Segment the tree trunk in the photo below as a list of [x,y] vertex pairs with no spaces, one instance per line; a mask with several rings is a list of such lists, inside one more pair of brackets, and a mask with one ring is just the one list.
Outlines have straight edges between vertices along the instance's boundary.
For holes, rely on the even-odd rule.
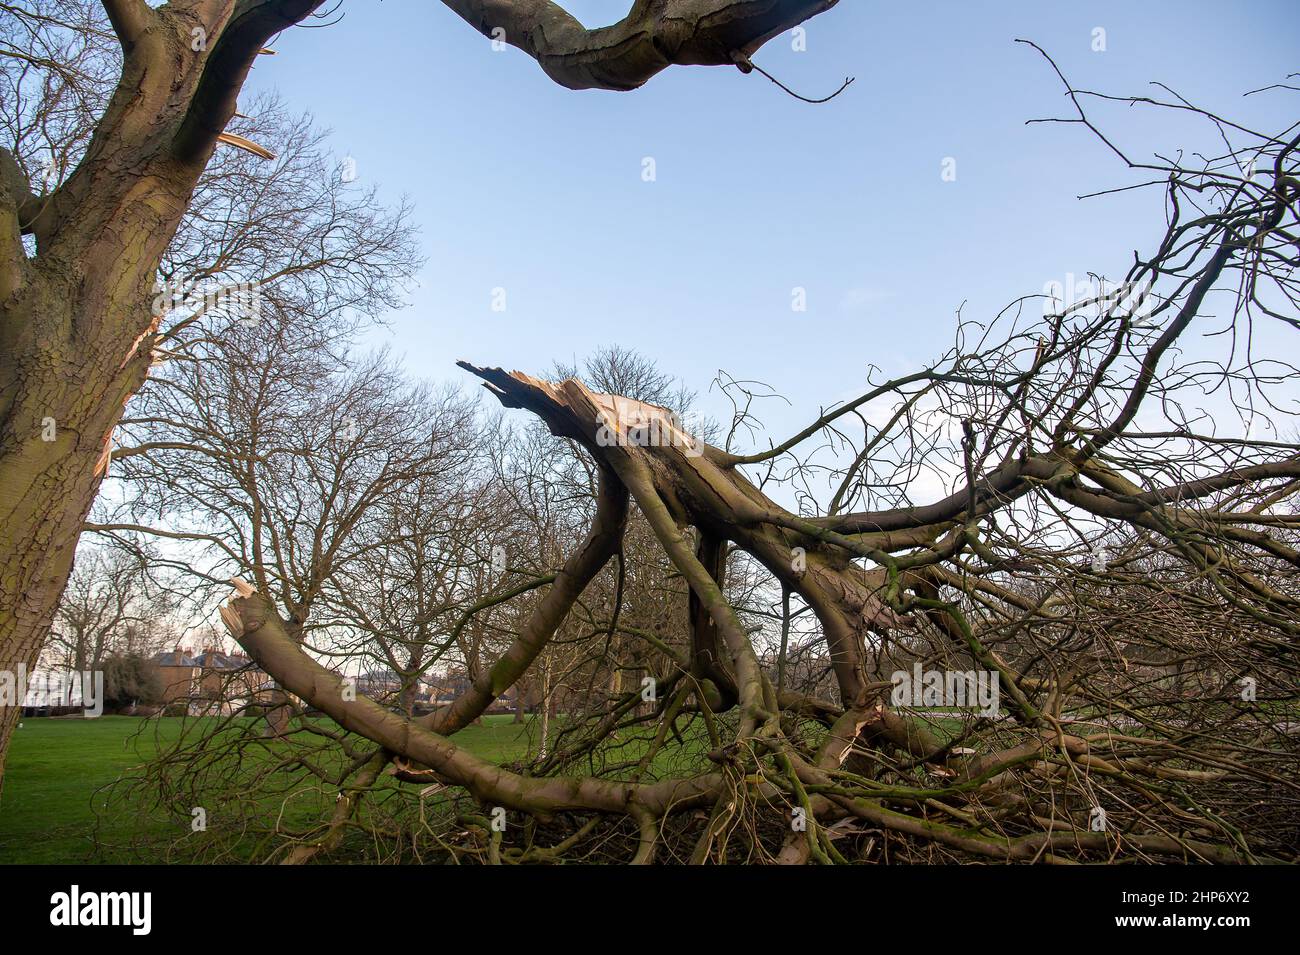
[[[126,400],[144,380],[145,363],[123,362],[117,336],[94,334],[126,314],[148,314],[148,288],[142,275],[120,277],[138,288],[136,301],[86,289],[89,278],[68,298],[51,289],[74,291],[70,270],[56,282],[42,281],[16,304],[0,307],[4,389],[0,396],[0,670],[32,669],[39,658],[72,567],[77,540],[104,473],[112,430]],[[0,773],[19,710],[7,707],[0,715]],[[120,260],[128,256],[127,242],[107,241],[97,244],[103,256]],[[137,324],[123,332],[140,334]],[[91,347],[77,348],[77,339]]]
[[[82,160],[72,175],[48,196],[34,197],[11,155],[0,150],[0,669],[31,668],[39,657],[72,567],[78,537],[109,463],[113,431],[125,405],[146,379],[161,312],[153,300],[158,266],[181,221],[194,188],[233,110],[236,94],[262,42],[316,6],[311,0],[288,0],[277,7],[205,9],[207,43],[192,43],[192,17],[123,0],[106,4],[124,50],[122,75]],[[10,707],[0,714],[0,785],[5,755],[19,710]],[[34,236],[37,255],[29,258],[21,236]]]
[[540,759],[545,757],[549,740],[551,709],[550,665],[546,662],[541,668],[539,709],[540,721],[539,745],[538,758]]

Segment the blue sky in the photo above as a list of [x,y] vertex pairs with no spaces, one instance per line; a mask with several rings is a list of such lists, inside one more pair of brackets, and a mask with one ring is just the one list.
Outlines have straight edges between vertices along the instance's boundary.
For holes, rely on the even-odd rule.
[[[356,159],[359,180],[413,200],[428,262],[406,308],[370,340],[388,343],[418,376],[456,381],[458,357],[537,373],[611,343],[635,347],[702,392],[718,369],[774,385],[793,405],[768,404],[764,418],[778,437],[829,403],[858,393],[870,363],[901,374],[932,358],[950,342],[958,305],[971,317],[989,317],[1014,297],[1091,270],[1119,279],[1135,248],[1147,250],[1163,228],[1161,197],[1156,190],[1080,202],[1077,194],[1133,182],[1131,175],[1079,126],[1024,124],[1028,118],[1067,114],[1059,83],[1044,60],[1014,38],[1030,38],[1045,48],[1078,86],[1119,94],[1146,94],[1157,79],[1200,104],[1278,131],[1295,118],[1293,98],[1239,95],[1300,69],[1300,14],[1291,2],[1011,3],[880,4],[849,0],[806,24],[807,50],[796,53],[788,36],[771,41],[754,60],[801,93],[823,96],[851,74],[857,82],[828,105],[795,102],[759,75],[721,68],[672,68],[632,94],[561,89],[519,51],[493,52],[490,43],[434,0],[347,1],[343,22],[325,29],[292,29],[277,41],[278,56],[261,58],[245,94],[271,88],[333,130],[335,151]],[[1100,113],[1108,132],[1139,154],[1205,143],[1203,133],[1149,111],[1123,108]],[[627,0],[584,0],[565,5],[589,26],[619,18]],[[806,288],[807,312],[790,309],[794,287]],[[940,177],[945,157],[956,159],[956,181]],[[1092,51],[1095,27],[1106,30],[1106,52]],[[656,181],[642,180],[644,157],[654,158]],[[490,307],[497,287],[507,293],[504,313]]]

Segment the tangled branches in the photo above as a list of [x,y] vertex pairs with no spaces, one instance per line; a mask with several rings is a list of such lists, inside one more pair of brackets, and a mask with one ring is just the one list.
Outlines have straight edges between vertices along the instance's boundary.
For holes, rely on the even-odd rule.
[[[1293,432],[1295,367],[1253,350],[1262,328],[1297,328],[1297,134],[1261,135],[1179,100],[1128,99],[1123,102],[1191,113],[1209,123],[1225,148],[1199,165],[1134,162],[1099,132],[1083,106],[1100,96],[1066,86],[1075,118],[1165,191],[1167,222],[1161,242],[1118,283],[1072,301],[1050,301],[1038,319],[1023,298],[986,325],[962,320],[953,348],[929,368],[881,382],[765,451],[732,451],[737,432],[754,426],[752,385],[723,382],[737,409],[729,439],[713,445],[687,433],[677,415],[655,402],[463,363],[505,407],[529,411],[583,463],[596,503],[587,535],[558,567],[465,611],[518,604],[509,638],[455,698],[425,714],[348,692],[348,680],[313,657],[266,593],[244,584],[222,613],[225,624],[298,709],[288,757],[327,737],[347,758],[317,775],[338,802],[325,821],[282,837],[269,857],[305,862],[361,833],[388,858],[436,856],[491,862],[617,859],[632,861],[920,862],[986,860],[1064,863],[1108,861],[1252,862],[1295,859],[1300,700],[1297,696],[1300,447]],[[501,695],[540,677],[563,689],[554,738],[501,766],[456,741]]]

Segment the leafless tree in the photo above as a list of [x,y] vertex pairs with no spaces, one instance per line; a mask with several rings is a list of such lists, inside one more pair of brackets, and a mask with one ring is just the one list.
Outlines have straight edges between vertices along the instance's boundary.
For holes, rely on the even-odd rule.
[[[1295,494],[1300,487],[1300,447],[1259,431],[1292,423],[1296,369],[1279,356],[1251,352],[1252,329],[1266,321],[1296,327],[1297,131],[1261,134],[1177,99],[1107,97],[1066,86],[1073,116],[1165,196],[1166,231],[1155,249],[1136,258],[1120,287],[1034,312],[1040,297],[1019,300],[985,325],[963,318],[953,347],[930,366],[874,386],[764,450],[739,451],[761,389],[727,378],[738,411],[725,446],[697,443],[668,408],[594,390],[574,378],[556,382],[463,363],[504,406],[534,413],[557,438],[581,446],[598,489],[589,527],[496,664],[453,704],[418,719],[342,692],[340,675],[302,651],[262,592],[242,581],[222,616],[240,641],[285,688],[352,731],[402,758],[406,778],[464,794],[458,831],[438,834],[445,852],[495,862],[577,857],[682,860],[869,861],[1175,859],[1221,862],[1295,858],[1297,568]],[[577,740],[564,740],[539,768],[506,770],[457,745],[454,734],[510,685],[522,681],[585,612],[626,538],[631,503],[690,594],[686,645],[639,633],[656,652],[658,697],[648,719],[635,692],[611,700]],[[1133,160],[1094,123],[1089,107],[1111,102],[1199,117],[1223,147],[1196,163]],[[735,550],[763,569],[780,602],[778,651],[759,654],[774,628],[746,625],[727,575]],[[996,708],[935,715],[966,673],[1000,689]],[[934,697],[899,695],[908,666],[940,674]],[[614,561],[615,608],[592,629],[616,629],[626,570]],[[608,759],[630,731],[642,733],[637,759]],[[792,658],[814,620],[820,657]],[[951,488],[928,500],[915,497],[925,474]],[[503,832],[488,819],[500,807],[515,822]],[[833,680],[834,698],[817,695],[820,672]],[[791,492],[799,504],[792,511],[774,498]]]
[[[70,572],[79,532],[99,488],[123,407],[147,378],[161,330],[153,303],[158,275],[209,161],[221,142],[265,156],[267,146],[227,130],[251,65],[274,35],[315,15],[321,0],[183,0],[154,8],[142,0],[102,0],[103,13],[76,0],[32,0],[4,7],[0,41],[5,90],[23,90],[5,121],[12,137],[0,160],[0,546],[0,669],[36,663]],[[670,4],[635,3],[622,21],[591,30],[550,0],[444,0],[468,24],[533,56],[552,80],[571,88],[634,89],[671,64],[740,66],[768,39],[833,5],[832,0],[678,0]],[[0,715],[0,762],[17,718],[12,710]],[[105,48],[110,32],[118,48]]]
[[79,559],[63,595],[43,658],[49,665],[80,672],[97,670],[105,655],[114,652],[148,655],[169,647],[176,637],[167,619],[172,601],[167,583],[153,579],[153,565],[142,555],[115,548],[91,547]]

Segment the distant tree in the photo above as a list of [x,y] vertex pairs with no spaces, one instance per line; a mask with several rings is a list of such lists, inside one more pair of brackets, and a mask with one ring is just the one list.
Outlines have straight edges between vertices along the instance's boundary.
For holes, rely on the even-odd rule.
[[113,653],[103,659],[101,666],[104,677],[104,705],[106,709],[118,711],[128,710],[136,706],[153,706],[162,703],[163,686],[157,670],[146,656],[139,653]]
[[171,604],[167,590],[151,577],[147,563],[148,551],[133,554],[123,548],[84,546],[60,603],[43,659],[47,664],[82,671],[98,669],[105,655],[114,652],[150,654],[169,646],[174,638],[167,616]]

